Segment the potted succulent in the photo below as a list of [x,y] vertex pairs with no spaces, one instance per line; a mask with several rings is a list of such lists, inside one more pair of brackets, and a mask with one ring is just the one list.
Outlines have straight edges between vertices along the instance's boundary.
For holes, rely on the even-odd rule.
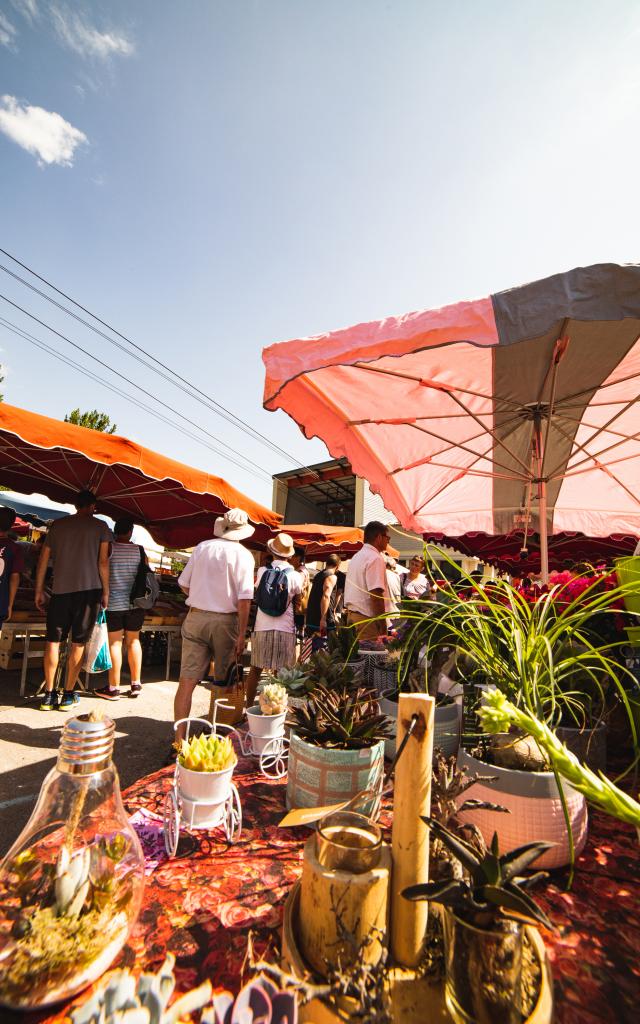
[[[451,1016],[459,1023],[522,1024],[523,1018],[530,1018],[530,1008],[525,1005],[523,979],[525,925],[551,927],[550,922],[526,890],[546,875],[542,871],[526,878],[522,874],[549,848],[545,842],[530,843],[501,856],[496,833],[493,837],[490,849],[482,852],[431,818],[423,818],[435,838],[445,845],[464,870],[463,876],[418,884],[405,889],[402,894],[406,899],[431,901],[441,905],[445,950],[445,1000]],[[549,990],[538,993],[538,1005],[543,997],[550,1003]],[[541,990],[544,986],[545,974],[543,970]]]
[[284,736],[288,702],[288,694],[286,688],[278,682],[265,684],[258,696],[258,704],[251,707],[246,711],[250,735],[252,739],[253,754],[261,754],[272,740],[280,738]]
[[[372,691],[362,688],[351,690],[345,687],[333,690],[319,682],[302,707],[292,709],[292,728],[290,740],[287,792],[287,808],[324,806],[349,801],[359,792],[366,789],[376,789],[380,786],[384,767],[384,741],[389,734],[389,725]],[[362,812],[370,815],[376,802],[373,798],[362,804]]]
[[233,772],[237,763],[237,757],[230,738],[212,733],[192,737],[181,741],[177,759],[178,788],[181,798],[191,804],[190,824],[204,828],[206,820],[213,816],[217,820],[215,809],[230,797]]

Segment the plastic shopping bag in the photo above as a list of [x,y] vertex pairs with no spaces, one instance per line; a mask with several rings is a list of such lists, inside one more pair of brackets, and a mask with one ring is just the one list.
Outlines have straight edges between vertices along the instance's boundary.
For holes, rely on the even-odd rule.
[[95,624],[85,649],[84,670],[90,673],[97,673],[109,670],[112,666],[108,643],[108,635],[105,610],[101,608],[97,616]]

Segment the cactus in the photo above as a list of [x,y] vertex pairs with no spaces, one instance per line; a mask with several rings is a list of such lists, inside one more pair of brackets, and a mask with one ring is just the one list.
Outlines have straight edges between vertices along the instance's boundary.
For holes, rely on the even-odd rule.
[[264,686],[258,698],[260,709],[263,715],[276,715],[281,714],[287,710],[288,698],[286,689],[281,685],[277,683],[272,683]]
[[199,772],[213,772],[222,771],[234,765],[237,760],[230,738],[212,734],[192,737],[188,740],[181,741],[178,757],[178,763],[186,769]]
[[142,974],[137,980],[126,970],[120,970],[113,973],[105,985],[82,1005],[71,1013],[71,1024],[144,1024],[175,1024],[188,1015],[205,1006],[211,999],[212,987],[209,981],[180,997],[167,1010],[167,1006],[175,987],[174,967],[175,957],[169,954],[158,972]]

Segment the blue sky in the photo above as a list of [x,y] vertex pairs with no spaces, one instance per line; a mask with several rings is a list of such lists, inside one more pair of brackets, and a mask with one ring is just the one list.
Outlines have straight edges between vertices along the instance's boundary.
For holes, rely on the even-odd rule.
[[[262,412],[262,346],[370,319],[478,296],[579,265],[605,261],[638,262],[640,131],[640,6],[635,2],[464,0],[455,3],[403,0],[180,0],[94,3],[0,0],[0,244],[259,429],[304,463],[327,456],[320,442],[306,442],[286,415]],[[270,504],[271,485],[219,457],[0,328],[5,400],[58,418],[75,406],[107,409],[122,433],[167,454],[222,475],[257,499]],[[291,467],[286,458],[271,453],[0,273],[0,290],[250,458],[268,474]],[[91,362],[0,301],[0,315],[88,366]]]

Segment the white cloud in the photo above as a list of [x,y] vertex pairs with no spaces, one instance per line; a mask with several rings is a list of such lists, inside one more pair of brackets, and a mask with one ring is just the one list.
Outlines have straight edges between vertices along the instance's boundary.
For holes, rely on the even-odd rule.
[[133,43],[121,33],[113,31],[109,32],[101,32],[92,25],[87,22],[84,15],[72,10],[65,6],[53,5],[49,11],[56,33],[63,44],[83,57],[96,57],[102,59],[107,59],[113,56],[131,56],[134,51]]
[[20,103],[14,96],[5,95],[0,98],[0,130],[20,146],[37,157],[40,164],[58,164],[64,166],[72,166],[76,147],[88,141],[84,133],[70,124],[58,113],[48,111],[40,107]]
[[31,25],[39,18],[39,12],[36,0],[11,0],[12,5]]
[[15,40],[17,35],[17,31],[15,27],[4,13],[0,10],[0,44],[10,49],[15,49]]

